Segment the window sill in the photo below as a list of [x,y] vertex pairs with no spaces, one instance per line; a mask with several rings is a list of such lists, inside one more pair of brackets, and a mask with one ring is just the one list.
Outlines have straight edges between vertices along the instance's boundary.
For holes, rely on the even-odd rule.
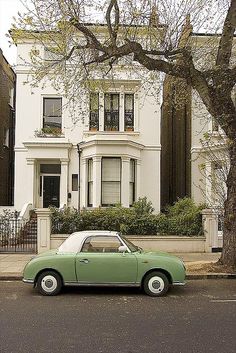
[[63,135],[59,135],[47,134],[39,134],[41,135],[36,135],[37,138],[63,138],[66,136],[62,134]]
[[138,135],[141,133],[137,131],[96,131],[86,130],[85,129],[84,134],[91,135],[96,135],[94,134],[101,135],[113,135],[111,134],[116,135]]

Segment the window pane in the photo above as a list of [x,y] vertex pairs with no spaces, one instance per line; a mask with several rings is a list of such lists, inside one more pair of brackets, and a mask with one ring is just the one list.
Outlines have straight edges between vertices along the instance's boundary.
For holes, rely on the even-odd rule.
[[105,205],[112,205],[120,203],[120,182],[103,182],[102,185],[102,204]]
[[102,161],[102,181],[120,181],[121,165],[121,163],[120,158],[103,158]]
[[125,94],[125,129],[132,130],[133,130],[134,126],[134,95],[132,94]]
[[72,174],[72,191],[78,191],[78,174]]
[[88,161],[88,181],[93,181],[93,161],[94,160],[90,159]]
[[130,162],[130,182],[134,182],[135,174],[135,160],[131,159]]
[[91,237],[87,238],[83,246],[81,251],[84,252],[102,252],[100,253],[109,252],[118,252],[119,247],[122,245],[118,238],[116,237],[102,237],[97,236],[99,237]]
[[91,93],[90,96],[90,129],[94,129],[99,130],[99,94],[97,93]]
[[106,95],[105,93],[104,104],[104,127],[105,131],[118,131],[119,129],[119,94],[113,94],[107,93]]
[[60,98],[44,98],[44,116],[47,117],[61,117],[62,115],[62,99]]
[[92,206],[93,204],[93,183],[92,181],[88,183],[88,206]]
[[40,164],[40,173],[45,174],[61,174],[61,165],[59,164]]
[[134,202],[134,183],[130,183],[129,186],[129,205],[131,206]]

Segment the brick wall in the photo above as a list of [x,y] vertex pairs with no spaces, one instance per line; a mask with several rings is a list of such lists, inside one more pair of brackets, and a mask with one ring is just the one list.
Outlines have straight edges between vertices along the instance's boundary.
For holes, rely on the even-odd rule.
[[6,60],[3,55],[0,48],[0,206],[5,206],[13,204],[13,193],[14,171],[14,120],[15,116],[14,111],[14,94],[11,100],[11,90],[15,91],[15,74]]

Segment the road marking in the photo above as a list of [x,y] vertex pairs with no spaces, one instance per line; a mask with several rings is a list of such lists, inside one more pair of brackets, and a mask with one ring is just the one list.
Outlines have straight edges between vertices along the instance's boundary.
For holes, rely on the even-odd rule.
[[220,300],[211,300],[211,302],[219,303],[230,302],[236,302],[236,299],[224,299],[226,300],[222,299],[218,299]]

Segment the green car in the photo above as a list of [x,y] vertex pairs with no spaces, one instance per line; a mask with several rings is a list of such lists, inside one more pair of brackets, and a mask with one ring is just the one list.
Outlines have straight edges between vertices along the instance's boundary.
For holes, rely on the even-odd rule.
[[23,282],[34,284],[42,295],[54,295],[58,294],[63,286],[71,286],[75,285],[84,286],[132,286],[144,288],[145,293],[151,296],[163,296],[168,290],[171,285],[183,285],[185,280],[185,267],[181,259],[175,256],[169,254],[158,252],[147,252],[136,246],[123,236],[116,232],[102,231],[85,231],[71,234],[57,250],[50,250],[33,258],[26,266],[24,270]]

